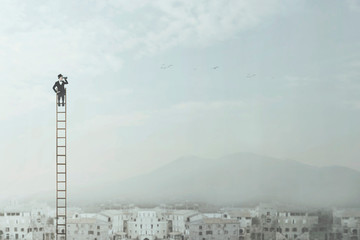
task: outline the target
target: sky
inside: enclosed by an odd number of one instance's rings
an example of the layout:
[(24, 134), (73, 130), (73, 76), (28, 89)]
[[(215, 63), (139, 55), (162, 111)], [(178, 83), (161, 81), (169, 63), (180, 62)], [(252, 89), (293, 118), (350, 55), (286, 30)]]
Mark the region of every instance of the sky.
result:
[(55, 94), (51, 89), (59, 73), (68, 76), (68, 181), (77, 186), (88, 186), (99, 182), (118, 181), (153, 170), (183, 156), (217, 157), (238, 152), (248, 152), (302, 162), (318, 166), (338, 165), (360, 170), (359, 158), (360, 134), (360, 32), (357, 28), (360, 17), (360, 1), (312, 0), (233, 0), (219, 1), (215, 0), (183, 1), (170, 0), (136, 1), (106, 0), (72, 1), (68, 0), (38, 1), (1, 0), (0, 17), (0, 130), (1, 196), (19, 196), (55, 189)]

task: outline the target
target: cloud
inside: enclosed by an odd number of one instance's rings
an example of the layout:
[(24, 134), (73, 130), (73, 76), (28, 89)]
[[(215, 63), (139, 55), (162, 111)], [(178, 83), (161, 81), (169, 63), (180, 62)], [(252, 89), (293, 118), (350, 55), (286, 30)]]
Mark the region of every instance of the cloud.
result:
[(52, 102), (56, 100), (49, 92), (45, 90), (43, 86), (39, 85), (32, 85), (28, 83), (22, 83), (20, 82), (15, 84), (3, 84), (0, 96), (0, 105), (1, 111), (0, 120), (6, 120), (16, 116), (19, 116), (30, 112), (43, 107)]
[(347, 101), (343, 101), (344, 105), (349, 107), (354, 110), (360, 110), (360, 100), (355, 100), (349, 101), (351, 100), (345, 100)]
[(241, 108), (245, 106), (246, 106), (244, 101), (229, 101), (223, 100), (225, 101), (212, 101), (204, 102), (206, 101), (189, 102), (185, 102), (177, 104), (171, 107), (176, 110), (187, 110), (196, 111), (211, 110), (222, 109), (230, 107)]
[(88, 130), (95, 129), (98, 131), (99, 129), (104, 128), (111, 129), (115, 129), (119, 127), (124, 127), (137, 126), (143, 124), (146, 119), (150, 117), (149, 116), (148, 114), (141, 112), (137, 112), (139, 113), (125, 114), (118, 114), (102, 115), (98, 115), (92, 118), (85, 123), (82, 127), (83, 128)]
[(206, 101), (197, 101), (185, 102), (179, 103), (174, 105), (169, 108), (170, 111), (177, 111), (181, 112), (186, 111), (208, 111), (225, 110), (229, 110), (233, 109), (238, 110), (245, 110), (249, 108), (258, 107), (276, 103), (282, 100), (281, 96), (268, 97), (260, 95), (255, 96), (250, 98), (245, 98), (241, 100), (228, 100)]
[(207, 46), (217, 42), (234, 37), (239, 31), (253, 27), (269, 16), (279, 11), (280, 5), (278, 0), (262, 0), (248, 1), (231, 0), (219, 2), (215, 0), (201, 1), (111, 1), (94, 1), (90, 4), (81, 4), (71, 1), (41, 1), (37, 4), (28, 3), (20, 1), (4, 1), (0, 16), (1, 23), (0, 28), (2, 35), (0, 39), (0, 50), (2, 57), (0, 64), (2, 70), (19, 69), (31, 76), (56, 72), (60, 69), (77, 74), (88, 75), (101, 74), (107, 71), (117, 71), (122, 67), (126, 54), (138, 57), (155, 54), (177, 46), (190, 47)]
[(360, 12), (360, 1), (358, 0), (347, 0), (348, 6), (351, 11)]
[(73, 78), (82, 79), (119, 71), (127, 57), (141, 57), (155, 54), (176, 47), (204, 47), (235, 36), (238, 32), (255, 26), (268, 17), (278, 12), (280, 8), (280, 0), (256, 0), (251, 2), (243, 0), (231, 0), (219, 2), (215, 0), (201, 1), (159, 1), (106, 1), (94, 0), (85, 5), (70, 0), (60, 1), (39, 1), (35, 4), (18, 0), (12, 1), (7, 0), (2, 2), (2, 6), (0, 10), (0, 77), (6, 82), (3, 86), (0, 106), (4, 107), (6, 101), (14, 103), (12, 109), (6, 107), (0, 119), (8, 118), (30, 110), (50, 100), (48, 92), (40, 86), (56, 73), (70, 73)]
[(118, 1), (112, 1), (117, 7), (121, 7), (135, 16), (137, 20), (133, 21), (124, 29), (131, 36), (126, 39), (122, 46), (139, 49), (137, 54), (144, 55), (157, 53), (176, 46), (191, 47), (201, 47), (208, 46), (217, 42), (234, 37), (239, 31), (248, 29), (255, 26), (265, 19), (269, 16), (278, 12), (280, 8), (279, 1), (240, 1), (236, 0), (232, 1), (218, 1), (214, 0), (200, 1), (172, 1), (153, 1), (141, 2), (131, 7), (128, 6), (133, 4), (128, 2), (123, 2), (119, 6)]

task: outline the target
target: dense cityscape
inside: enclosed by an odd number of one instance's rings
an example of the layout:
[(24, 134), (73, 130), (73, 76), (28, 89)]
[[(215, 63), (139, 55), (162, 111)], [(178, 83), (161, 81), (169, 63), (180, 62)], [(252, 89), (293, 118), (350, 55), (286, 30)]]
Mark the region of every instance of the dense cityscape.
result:
[[(261, 203), (253, 207), (217, 207), (202, 203), (161, 204), (157, 206), (136, 206), (132, 204), (100, 204), (97, 210), (90, 211), (74, 207), (68, 208), (67, 231), (67, 238), (73, 240), (154, 240), (159, 239), (182, 240), (283, 240), (287, 239), (298, 240), (358, 240), (360, 236), (360, 208), (346, 208), (320, 209), (291, 206), (278, 203)], [(23, 239), (44, 240), (55, 239), (55, 209), (45, 203), (27, 204), (21, 204), (13, 202), (0, 211), (0, 239)]]

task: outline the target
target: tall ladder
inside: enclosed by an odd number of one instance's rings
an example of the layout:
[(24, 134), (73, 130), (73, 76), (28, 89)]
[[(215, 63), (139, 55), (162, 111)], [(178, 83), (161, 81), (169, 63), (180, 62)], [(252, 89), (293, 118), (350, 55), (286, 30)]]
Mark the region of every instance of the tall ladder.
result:
[(56, 94), (56, 230), (56, 240), (66, 240), (67, 232), (67, 194), (67, 182), (66, 165), (67, 161), (66, 156), (66, 120), (67, 98), (65, 93), (64, 103), (65, 101), (65, 106), (58, 106), (58, 97)]

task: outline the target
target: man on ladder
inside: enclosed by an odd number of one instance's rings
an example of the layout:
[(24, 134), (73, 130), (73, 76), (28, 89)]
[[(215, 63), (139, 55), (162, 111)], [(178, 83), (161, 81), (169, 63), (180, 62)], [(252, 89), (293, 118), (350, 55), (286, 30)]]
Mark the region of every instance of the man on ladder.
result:
[[(57, 93), (56, 102), (57, 100), (56, 111), (56, 232), (56, 240), (66, 240), (67, 230), (67, 178), (67, 154), (66, 148), (67, 144), (66, 137), (67, 137), (66, 130), (66, 126), (67, 116), (66, 112), (67, 108), (67, 105), (65, 84), (68, 84), (67, 77), (63, 77), (61, 73), (58, 76), (58, 81), (54, 83), (53, 90)], [(62, 100), (62, 107), (60, 111), (59, 107), (61, 98)]]
[(56, 94), (57, 92), (58, 100), (58, 106), (60, 106), (60, 98), (62, 101), (62, 106), (64, 106), (64, 98), (66, 93), (65, 84), (68, 84), (67, 77), (63, 77), (62, 73), (61, 75), (60, 73), (58, 76), (58, 81), (56, 81), (53, 87), (53, 91), (54, 90)]

